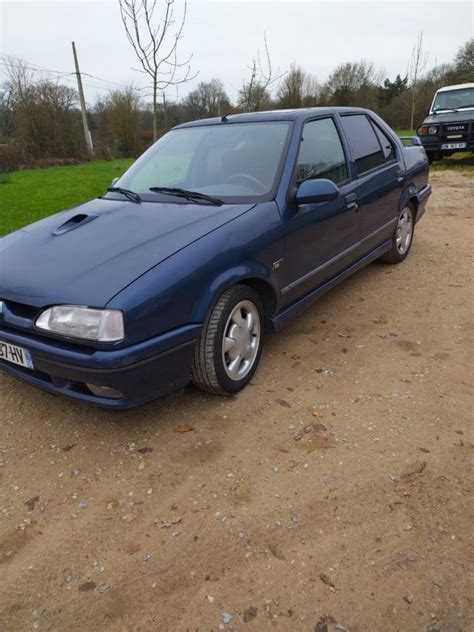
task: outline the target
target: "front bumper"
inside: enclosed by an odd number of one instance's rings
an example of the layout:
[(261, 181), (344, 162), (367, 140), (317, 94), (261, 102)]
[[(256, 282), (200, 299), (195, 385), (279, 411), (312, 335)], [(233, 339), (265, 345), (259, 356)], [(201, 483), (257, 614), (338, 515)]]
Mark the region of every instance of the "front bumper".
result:
[[(121, 409), (134, 407), (182, 388), (189, 382), (192, 355), (195, 343), (201, 329), (201, 325), (188, 325), (130, 347), (107, 351), (82, 348), (73, 349), (69, 345), (0, 327), (0, 339), (31, 351), (35, 369), (31, 370), (0, 360), (0, 370), (51, 393), (60, 394), (108, 408)], [(87, 388), (87, 384), (111, 388), (120, 393), (123, 397), (113, 398), (96, 396)]]

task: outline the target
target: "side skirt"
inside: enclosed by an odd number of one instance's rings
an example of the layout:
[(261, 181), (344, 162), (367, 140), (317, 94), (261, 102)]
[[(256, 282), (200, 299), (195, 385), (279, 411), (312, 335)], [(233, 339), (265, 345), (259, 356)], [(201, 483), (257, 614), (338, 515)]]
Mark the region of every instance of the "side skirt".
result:
[(292, 304), (272, 319), (271, 323), (273, 331), (277, 332), (292, 319), (302, 312), (308, 307), (317, 299), (329, 290), (354, 273), (380, 257), (392, 248), (392, 241), (391, 239), (384, 242), (374, 250), (369, 253), (331, 279)]

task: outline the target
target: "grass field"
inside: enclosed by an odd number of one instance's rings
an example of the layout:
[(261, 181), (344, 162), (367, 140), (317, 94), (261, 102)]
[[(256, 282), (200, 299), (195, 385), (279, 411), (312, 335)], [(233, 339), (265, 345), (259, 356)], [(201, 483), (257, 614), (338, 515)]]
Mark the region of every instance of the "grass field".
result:
[[(0, 174), (0, 236), (56, 212), (79, 204), (98, 196), (104, 192), (114, 178), (122, 174), (132, 162), (131, 158), (111, 161), (95, 161), (75, 166), (64, 166), (20, 171), (9, 174)], [(452, 158), (435, 163), (431, 168), (436, 171), (453, 168), (474, 171), (474, 158), (468, 154), (456, 154)], [(398, 130), (400, 136), (415, 134), (409, 130)]]
[(75, 166), (63, 166), (41, 169), (25, 170), (3, 175), (0, 181), (0, 236), (17, 228), (33, 222), (41, 218), (76, 205), (98, 196), (104, 192), (114, 178), (122, 174), (133, 161), (130, 159), (109, 161), (94, 161)]

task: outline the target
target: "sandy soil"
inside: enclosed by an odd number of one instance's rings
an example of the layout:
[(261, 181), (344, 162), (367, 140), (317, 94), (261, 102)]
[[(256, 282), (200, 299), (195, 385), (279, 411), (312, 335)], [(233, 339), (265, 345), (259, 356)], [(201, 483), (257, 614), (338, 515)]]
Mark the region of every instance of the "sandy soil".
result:
[(408, 260), (401, 266), (372, 265), (333, 290), (277, 336), (267, 339), (261, 367), (252, 385), (233, 400), (206, 396), (190, 388), (183, 394), (129, 413), (112, 413), (45, 394), (1, 374), (0, 379), (0, 517), (0, 630), (157, 631), (265, 630), (323, 632), (335, 630), (455, 632), (473, 630), (472, 534), (472, 394), (468, 369), (472, 354), (472, 223), (474, 208), (474, 179), (463, 173), (443, 172), (432, 175), (434, 192)]

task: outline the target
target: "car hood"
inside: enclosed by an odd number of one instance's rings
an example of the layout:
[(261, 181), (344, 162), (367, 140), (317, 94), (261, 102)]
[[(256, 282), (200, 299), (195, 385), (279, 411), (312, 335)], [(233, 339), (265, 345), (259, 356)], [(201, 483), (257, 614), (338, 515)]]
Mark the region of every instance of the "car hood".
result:
[(474, 109), (465, 109), (457, 112), (451, 111), (445, 112), (441, 112), (438, 114), (430, 114), (424, 119), (423, 124), (431, 124), (450, 123), (463, 122), (467, 121), (474, 120)]
[(97, 199), (85, 204), (49, 217), (0, 239), (0, 298), (38, 307), (61, 303), (104, 307), (110, 299), (144, 273), (187, 246), (251, 209), (255, 204), (238, 204), (215, 206), (192, 203), (172, 203), (144, 202), (140, 204), (115, 199)]

